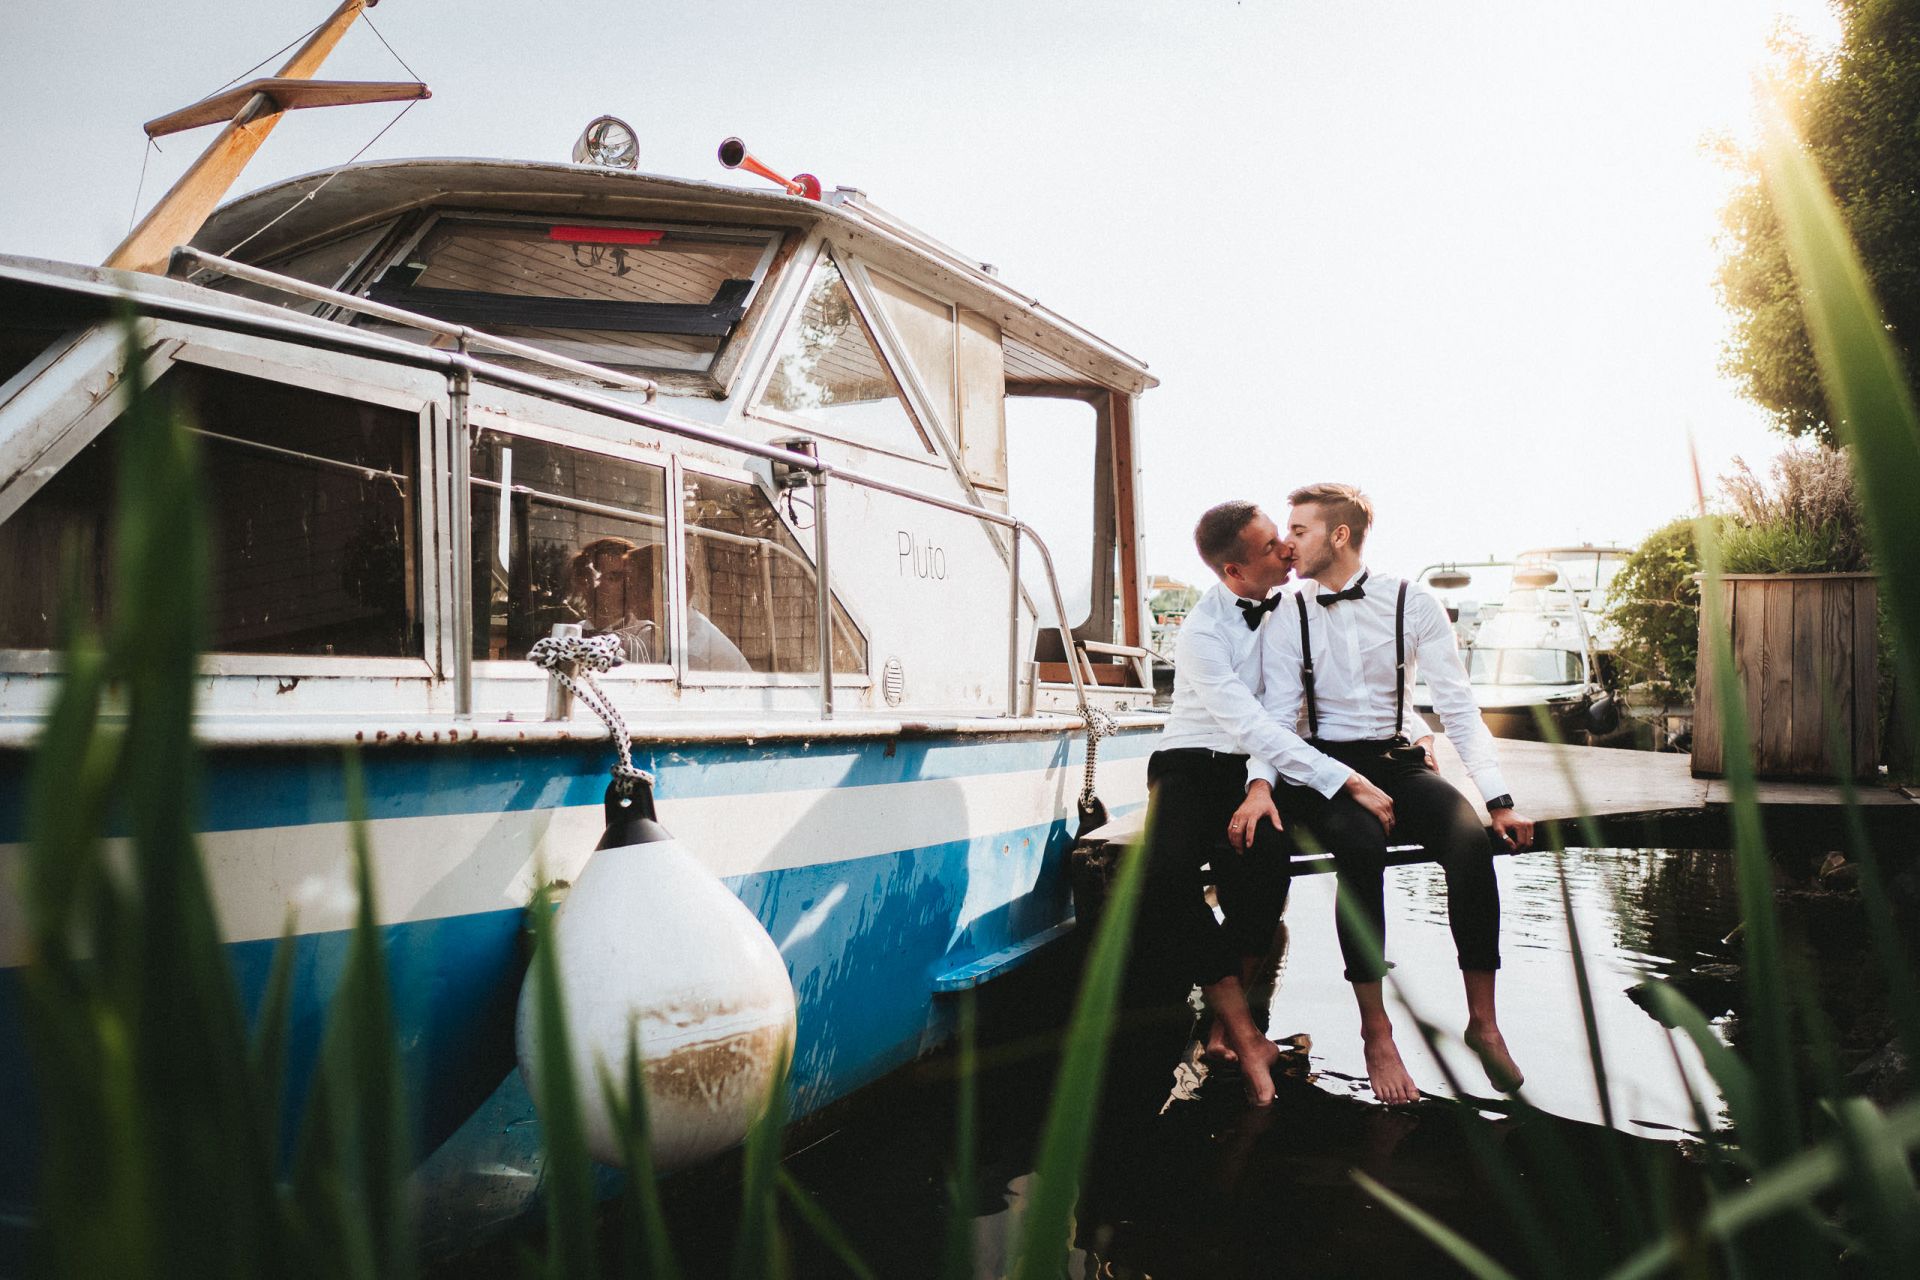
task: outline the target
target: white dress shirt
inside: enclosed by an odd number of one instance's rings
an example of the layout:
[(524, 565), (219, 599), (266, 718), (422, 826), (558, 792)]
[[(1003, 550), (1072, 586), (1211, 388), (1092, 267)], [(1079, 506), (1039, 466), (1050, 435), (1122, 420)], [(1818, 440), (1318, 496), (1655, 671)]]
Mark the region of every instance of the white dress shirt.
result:
[(1294, 717), (1277, 724), (1261, 703), (1262, 634), (1296, 617), (1288, 588), (1257, 630), (1248, 628), (1236, 595), (1217, 583), (1202, 596), (1183, 621), (1177, 642), (1172, 710), (1157, 749), (1202, 748), (1278, 762), (1289, 772), (1317, 770), (1323, 776), (1336, 769), (1335, 790), (1352, 771), (1307, 746), (1294, 729)]
[[(1363, 598), (1322, 607), (1316, 597), (1325, 588), (1309, 580), (1303, 587), (1312, 650), (1319, 738), (1328, 742), (1377, 741), (1403, 735), (1411, 742), (1431, 732), (1414, 708), (1412, 690), (1417, 670), (1423, 670), (1436, 713), (1485, 800), (1506, 794), (1492, 738), (1483, 721), (1458, 651), (1456, 636), (1443, 607), (1427, 589), (1416, 584), (1408, 591), (1405, 620), (1405, 713), (1395, 724), (1395, 604), (1401, 579), (1375, 574), (1365, 580)], [(1262, 628), (1262, 704), (1270, 721), (1293, 726), (1304, 711), (1298, 608), (1288, 600)], [(1332, 770), (1300, 766), (1298, 752), (1282, 757), (1250, 752), (1249, 777), (1304, 783), (1330, 798), (1351, 771), (1301, 742), (1313, 759), (1333, 763), (1340, 773), (1331, 786)], [(1357, 572), (1344, 589), (1360, 579)]]

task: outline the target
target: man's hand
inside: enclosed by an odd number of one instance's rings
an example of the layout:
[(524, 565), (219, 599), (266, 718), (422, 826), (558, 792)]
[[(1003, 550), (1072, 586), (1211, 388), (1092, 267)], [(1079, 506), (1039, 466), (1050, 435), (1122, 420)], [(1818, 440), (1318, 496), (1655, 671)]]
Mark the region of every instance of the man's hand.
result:
[(1531, 847), (1534, 833), (1534, 823), (1511, 808), (1491, 811), (1490, 824), (1497, 837), (1513, 850), (1522, 851)]
[(1391, 798), (1383, 791), (1355, 771), (1349, 777), (1344, 788), (1362, 807), (1379, 821), (1386, 833), (1390, 834), (1394, 826), (1394, 807)]
[(1270, 785), (1263, 780), (1256, 780), (1249, 785), (1246, 796), (1231, 818), (1228, 830), (1229, 841), (1236, 851), (1244, 853), (1251, 848), (1260, 821), (1269, 820), (1276, 831), (1283, 830), (1283, 825), (1273, 800)]
[(1431, 733), (1416, 740), (1413, 745), (1420, 747), (1425, 753), (1427, 767), (1434, 772), (1439, 772), (1436, 754), (1433, 747), (1434, 737)]

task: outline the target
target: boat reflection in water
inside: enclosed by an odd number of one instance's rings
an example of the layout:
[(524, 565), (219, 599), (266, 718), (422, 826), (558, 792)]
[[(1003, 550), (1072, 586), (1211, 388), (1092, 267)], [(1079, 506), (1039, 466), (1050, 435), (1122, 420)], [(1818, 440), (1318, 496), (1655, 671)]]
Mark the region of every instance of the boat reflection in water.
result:
[[(1539, 719), (1544, 714), (1557, 738), (1580, 745), (1630, 745), (1634, 730), (1622, 714), (1613, 655), (1617, 637), (1603, 616), (1606, 588), (1626, 553), (1620, 549), (1588, 547), (1533, 550), (1514, 560), (1428, 566), (1417, 578), (1440, 597), (1455, 625), (1477, 703), (1495, 736), (1531, 740), (1543, 737)], [(1415, 704), (1436, 731), (1441, 727), (1424, 683), (1415, 686)]]

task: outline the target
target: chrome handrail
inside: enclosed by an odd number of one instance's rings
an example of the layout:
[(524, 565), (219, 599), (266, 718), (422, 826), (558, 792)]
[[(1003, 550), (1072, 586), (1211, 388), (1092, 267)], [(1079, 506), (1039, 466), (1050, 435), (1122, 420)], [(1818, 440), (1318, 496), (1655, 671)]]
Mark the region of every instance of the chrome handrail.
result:
[[(810, 474), (817, 487), (830, 478), (1009, 529), (1014, 545), (1010, 615), (1010, 663), (1018, 658), (1018, 543), (1029, 538), (1040, 554), (1079, 711), (1084, 716), (1091, 710), (1074, 640), (1049, 548), (1034, 527), (1012, 515), (935, 495), (823, 461), (812, 454), (763, 443), (666, 415), (650, 407), (657, 384), (546, 352), (194, 249), (183, 245), (174, 250), (174, 262), (193, 262), (208, 270), (312, 300), (433, 328), (458, 342), (456, 351), (391, 342), (352, 327), (310, 317), (303, 324), (249, 315), (223, 316), (192, 304), (135, 298), (161, 312), (180, 311), (205, 321), (221, 319), (288, 332), (310, 341), (317, 338), (442, 370), (449, 377), (453, 425), (467, 436), (466, 385), (473, 377), (665, 433), (740, 452)], [(600, 380), (636, 384), (649, 391), (647, 406), (619, 400), (545, 377), (474, 358), (467, 349), (469, 342), (499, 346), (513, 354)], [(454, 627), (456, 714), (470, 714), (472, 677), (471, 628)], [(470, 495), (470, 480), (456, 473), (455, 600), (471, 600), (458, 581), (471, 556), (471, 521), (459, 519), (461, 498)], [(822, 711), (827, 718), (832, 715), (831, 643), (822, 646)], [(816, 537), (816, 571), (822, 583), (830, 582), (825, 537)], [(465, 471), (466, 449), (455, 449), (452, 461), (457, 473)], [(339, 332), (316, 333), (316, 324)], [(1017, 714), (1017, 701), (1010, 702), (1008, 715)], [(1018, 697), (1010, 679), (1010, 697)]]

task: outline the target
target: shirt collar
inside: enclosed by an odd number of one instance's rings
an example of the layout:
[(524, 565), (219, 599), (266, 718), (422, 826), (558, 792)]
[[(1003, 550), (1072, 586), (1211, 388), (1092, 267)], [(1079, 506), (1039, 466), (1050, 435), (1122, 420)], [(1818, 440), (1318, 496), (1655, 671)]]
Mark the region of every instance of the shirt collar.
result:
[[(1302, 590), (1312, 598), (1323, 592), (1342, 591), (1351, 587), (1364, 575), (1369, 573), (1368, 567), (1364, 564), (1345, 581), (1337, 587), (1316, 580), (1296, 580)], [(1374, 580), (1370, 578), (1370, 583)]]

